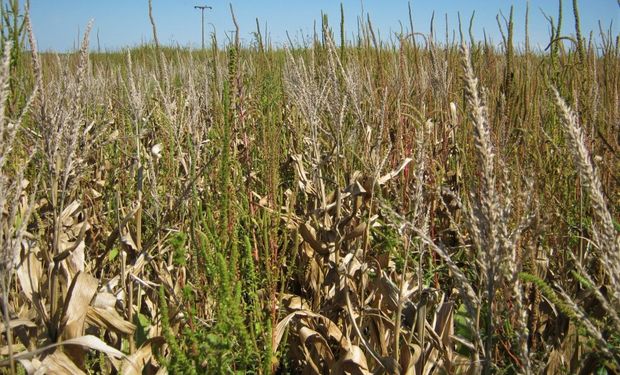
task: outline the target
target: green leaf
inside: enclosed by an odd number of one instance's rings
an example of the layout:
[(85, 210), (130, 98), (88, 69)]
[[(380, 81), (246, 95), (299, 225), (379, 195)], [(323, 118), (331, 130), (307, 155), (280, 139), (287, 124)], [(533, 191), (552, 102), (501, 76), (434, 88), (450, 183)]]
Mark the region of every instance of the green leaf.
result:
[(114, 261), (114, 259), (118, 256), (119, 252), (119, 249), (115, 247), (116, 248), (112, 248), (108, 255), (109, 262), (110, 261)]
[(148, 328), (150, 327), (151, 323), (150, 319), (145, 315), (139, 312), (134, 318), (134, 323), (137, 327), (136, 332), (136, 342), (138, 346), (145, 342), (148, 338)]
[[(472, 328), (466, 319), (467, 315), (467, 310), (465, 304), (461, 304), (457, 310), (454, 316), (455, 330), (455, 334), (465, 339), (470, 342), (473, 342), (474, 338)], [(469, 355), (468, 351), (465, 347), (461, 347), (460, 350), (457, 350), (460, 354), (465, 355)]]

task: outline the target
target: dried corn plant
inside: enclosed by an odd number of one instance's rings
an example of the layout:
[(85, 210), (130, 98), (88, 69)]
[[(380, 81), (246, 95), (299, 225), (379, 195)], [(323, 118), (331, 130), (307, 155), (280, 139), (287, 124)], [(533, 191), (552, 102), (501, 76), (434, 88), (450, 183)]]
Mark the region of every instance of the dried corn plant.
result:
[[(30, 374), (35, 372), (82, 373), (85, 369), (84, 348), (99, 350), (109, 355), (111, 361), (119, 366), (123, 353), (86, 331), (87, 325), (124, 334), (132, 334), (135, 328), (118, 313), (115, 307), (116, 299), (106, 298), (106, 292), (99, 289), (99, 281), (88, 273), (86, 253), (86, 237), (91, 227), (87, 210), (78, 193), (81, 183), (80, 177), (87, 173), (86, 169), (94, 124), (88, 125), (83, 113), (82, 93), (86, 91), (88, 32), (80, 53), (77, 75), (69, 80), (68, 72), (61, 84), (44, 82), (31, 26), (27, 16), (27, 27), (29, 31), (36, 76), (36, 81), (32, 96), (16, 124), (10, 127), (3, 126), (3, 145), (17, 145), (17, 131), (22, 131), (22, 119), (27, 110), (31, 112), (30, 118), (36, 125), (30, 128), (26, 138), (39, 142), (39, 148), (27, 160), (33, 155), (44, 162), (45, 168), (40, 177), (45, 198), (35, 201), (25, 193), (28, 183), (23, 177), (25, 164), (12, 176), (19, 184), (3, 190), (9, 198), (3, 236), (11, 255), (2, 276), (7, 276), (7, 288), (3, 290), (7, 335), (10, 366), (14, 370), (14, 361), (18, 360)], [(21, 293), (15, 295), (9, 286), (14, 277)], [(95, 200), (101, 195), (90, 189), (90, 194), (81, 197)], [(11, 161), (10, 148), (5, 148), (2, 160)], [(11, 337), (19, 337), (19, 344), (12, 342)], [(30, 220), (32, 211), (36, 213), (34, 223)], [(3, 181), (9, 181), (3, 170)], [(8, 298), (14, 296), (10, 304)]]
[(423, 37), (410, 26), (389, 43), (379, 39), (370, 19), (359, 19), (358, 39), (347, 41), (343, 11), (339, 46), (326, 16), (310, 44), (278, 49), (257, 29), (254, 43), (244, 44), (231, 6), (236, 33), (224, 49), (213, 33), (209, 50), (186, 50), (155, 43), (117, 52), (88, 53), (89, 26), (78, 52), (67, 54), (39, 53), (27, 9), (23, 27), (31, 49), (17, 60), (11, 57), (16, 48), (5, 47), (0, 69), (0, 139), (1, 279), (0, 373), (112, 373), (131, 374), (196, 373), (421, 374), (444, 373), (615, 373), (620, 361), (617, 158), (620, 85), (618, 47), (607, 34), (599, 53), (594, 42), (577, 53), (552, 41), (552, 52), (517, 52), (513, 39), (514, 16), (508, 18), (500, 50), (487, 40), (460, 48), (446, 36), (446, 45), (438, 43), (435, 29)]
[[(298, 268), (296, 281), (302, 294), (284, 296), (283, 303), (288, 314), (277, 325), (275, 348), (288, 325), (295, 335), (289, 337), (289, 347), (304, 349), (292, 353), (299, 369), (322, 374), (328, 370), (368, 373), (378, 370), (388, 373), (420, 371), (428, 374), (436, 368), (469, 368), (469, 362), (454, 353), (452, 317), (455, 302), (446, 300), (444, 294), (420, 283), (423, 254), (415, 267), (409, 253), (423, 253), (425, 246), (414, 244), (412, 230), (403, 230), (403, 219), (394, 224), (395, 214), (387, 201), (376, 196), (391, 190), (390, 181), (399, 177), (410, 165), (412, 158), (401, 160), (390, 173), (383, 172), (392, 145), (384, 137), (381, 112), (376, 118), (365, 118), (359, 104), (348, 106), (352, 99), (362, 95), (350, 72), (344, 67), (326, 33), (328, 60), (327, 69), (320, 69), (311, 60), (309, 69), (303, 59), (289, 55), (286, 80), (292, 102), (299, 110), (308, 136), (292, 147), (304, 151), (291, 155), (297, 187), (301, 193), (299, 202), (286, 206), (296, 208), (292, 217), (285, 213), (288, 225), (303, 239), (297, 250)], [(428, 208), (424, 201), (428, 143), (434, 125), (429, 121), (417, 129), (413, 214), (416, 227), (428, 228)], [(374, 246), (374, 232), (393, 230), (402, 232), (402, 265), (398, 270), (391, 255)], [(337, 160), (347, 154), (360, 159), (358, 163), (367, 169), (363, 172), (352, 168), (356, 163)], [(355, 145), (369, 145), (370, 153), (355, 156)], [(355, 125), (343, 121), (351, 113), (360, 121)], [(361, 129), (350, 128), (364, 123), (369, 124)], [(350, 134), (348, 143), (340, 140)], [(303, 134), (304, 128), (293, 131)], [(378, 126), (370, 125), (378, 120)]]
[[(19, 161), (14, 154), (19, 151), (16, 146), (18, 133), (21, 129), (23, 118), (29, 110), (31, 99), (18, 119), (11, 119), (6, 116), (6, 106), (8, 101), (10, 72), (9, 66), (11, 46), (8, 42), (3, 48), (4, 52), (0, 67), (0, 208), (1, 212), (0, 229), (0, 268), (2, 299), (2, 331), (6, 339), (3, 354), (8, 356), (11, 371), (15, 371), (16, 352), (19, 348), (14, 346), (15, 329), (30, 323), (17, 316), (9, 301), (9, 295), (14, 275), (26, 267), (30, 256), (28, 246), (32, 238), (27, 231), (27, 226), (30, 220), (33, 206), (32, 197), (28, 194), (29, 182), (24, 175), (25, 168), (30, 160), (31, 155), (25, 155), (25, 161)], [(34, 98), (36, 94), (36, 89), (30, 98)], [(25, 248), (22, 254), (22, 243)]]

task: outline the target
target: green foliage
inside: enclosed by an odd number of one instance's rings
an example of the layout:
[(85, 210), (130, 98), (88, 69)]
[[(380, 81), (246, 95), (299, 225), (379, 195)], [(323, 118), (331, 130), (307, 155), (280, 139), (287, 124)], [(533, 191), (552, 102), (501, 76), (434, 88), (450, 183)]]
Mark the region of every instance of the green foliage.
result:
[[(234, 266), (235, 246), (231, 246), (231, 258), (227, 259), (223, 253), (219, 252), (213, 255), (216, 269), (213, 282), (218, 287), (208, 290), (214, 294), (213, 299), (217, 301), (215, 309), (216, 322), (214, 326), (191, 330), (187, 329), (184, 333), (185, 341), (184, 345), (189, 348), (193, 347), (198, 348), (194, 352), (197, 356), (191, 360), (195, 363), (206, 364), (200, 371), (207, 373), (226, 373), (238, 371), (245, 373), (253, 368), (260, 360), (260, 352), (257, 351), (256, 344), (252, 339), (249, 326), (256, 323), (248, 320), (247, 310), (252, 311), (253, 307), (252, 303), (247, 302), (243, 299), (243, 282), (237, 279), (236, 275), (238, 271)], [(253, 303), (257, 303), (256, 299), (248, 298)]]
[(185, 348), (182, 346), (183, 342), (179, 342), (175, 334), (170, 327), (170, 319), (168, 305), (165, 295), (163, 286), (159, 288), (159, 300), (161, 315), (161, 322), (163, 335), (172, 353), (169, 360), (162, 358), (160, 360), (168, 369), (170, 373), (187, 374), (196, 374), (196, 363), (187, 358)]
[(6, 3), (4, 1), (0, 2), (0, 51), (4, 52), (5, 44), (7, 41), (11, 41), (10, 66), (12, 71), (15, 71), (19, 65), (25, 34), (24, 30), (25, 25), (24, 16), (19, 0), (11, 0)]
[[(456, 335), (465, 339), (469, 342), (473, 342), (475, 338), (473, 332), (473, 328), (468, 320), (467, 321), (468, 314), (466, 306), (464, 304), (460, 304), (454, 315), (455, 325), (454, 330)], [(469, 349), (463, 345), (459, 345), (457, 348), (458, 352), (463, 355), (469, 357), (471, 354)]]
[(186, 248), (186, 243), (188, 236), (184, 233), (175, 233), (168, 241), (172, 248), (173, 254), (173, 261), (174, 265), (178, 267), (182, 267), (186, 265), (187, 261), (186, 260), (187, 255)]
[(145, 315), (141, 313), (137, 313), (134, 317), (134, 323), (137, 327), (136, 334), (136, 343), (138, 347), (148, 339), (148, 330), (151, 325), (150, 319)]
[(570, 319), (574, 321), (575, 323), (579, 323), (578, 317), (573, 309), (560, 299), (554, 290), (545, 281), (534, 275), (524, 272), (519, 273), (519, 277), (521, 280), (535, 284), (537, 288), (539, 288), (542, 294), (555, 306)]

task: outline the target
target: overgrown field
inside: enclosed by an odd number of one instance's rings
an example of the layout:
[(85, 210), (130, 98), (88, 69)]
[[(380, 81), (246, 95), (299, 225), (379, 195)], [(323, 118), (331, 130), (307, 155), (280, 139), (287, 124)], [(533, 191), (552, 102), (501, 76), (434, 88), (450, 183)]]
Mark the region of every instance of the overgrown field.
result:
[(252, 45), (241, 45), (237, 39), (222, 49), (214, 39), (206, 51), (171, 49), (155, 44), (116, 53), (89, 54), (87, 32), (81, 50), (73, 54), (38, 54), (29, 18), (3, 24), (5, 46), (0, 72), (0, 225), (2, 300), (1, 371), (9, 373), (270, 373), (617, 373), (620, 369), (620, 238), (618, 229), (620, 144), (620, 48), (618, 36), (603, 33), (596, 40), (584, 38), (578, 29), (570, 39), (554, 33), (549, 50), (535, 51), (514, 41), (512, 15), (501, 26), (504, 38), (501, 48), (465, 37), (441, 43), (442, 36), (404, 32), (396, 44), (379, 43), (369, 21), (360, 20), (359, 39), (341, 44), (346, 31), (323, 20), (322, 31), (307, 45), (276, 49), (264, 41), (259, 29)]

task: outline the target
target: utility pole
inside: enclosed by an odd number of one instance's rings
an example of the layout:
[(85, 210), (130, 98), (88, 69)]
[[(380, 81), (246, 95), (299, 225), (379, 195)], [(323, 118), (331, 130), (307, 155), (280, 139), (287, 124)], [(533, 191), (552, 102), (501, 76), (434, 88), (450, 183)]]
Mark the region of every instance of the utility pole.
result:
[(212, 9), (212, 7), (211, 6), (203, 5), (201, 6), (194, 6), (195, 9), (200, 9), (201, 11), (201, 15), (202, 19), (201, 26), (202, 26), (201, 31), (202, 49), (204, 50), (205, 46), (204, 41), (204, 10), (207, 9)]

